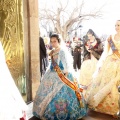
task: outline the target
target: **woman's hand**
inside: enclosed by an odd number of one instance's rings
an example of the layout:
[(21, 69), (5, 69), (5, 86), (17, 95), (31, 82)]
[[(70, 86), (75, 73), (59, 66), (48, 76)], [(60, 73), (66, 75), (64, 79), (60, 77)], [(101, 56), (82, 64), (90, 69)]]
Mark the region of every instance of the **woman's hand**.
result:
[(89, 47), (89, 50), (92, 50), (93, 48), (93, 46), (91, 44)]
[(53, 52), (53, 50), (52, 50), (50, 51), (49, 51), (48, 55), (51, 56), (52, 56)]
[(112, 63), (113, 62), (116, 62), (118, 60), (115, 58), (111, 58)]
[(111, 35), (108, 37), (108, 41), (112, 40), (112, 36)]

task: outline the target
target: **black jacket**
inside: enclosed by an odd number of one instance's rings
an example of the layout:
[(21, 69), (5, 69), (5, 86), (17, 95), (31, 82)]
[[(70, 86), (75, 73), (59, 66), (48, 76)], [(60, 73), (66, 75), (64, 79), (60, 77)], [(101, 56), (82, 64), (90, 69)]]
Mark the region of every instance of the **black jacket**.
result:
[(40, 59), (42, 59), (46, 58), (46, 49), (44, 41), (42, 37), (40, 37), (39, 40), (39, 44), (40, 48), (39, 46), (40, 52)]

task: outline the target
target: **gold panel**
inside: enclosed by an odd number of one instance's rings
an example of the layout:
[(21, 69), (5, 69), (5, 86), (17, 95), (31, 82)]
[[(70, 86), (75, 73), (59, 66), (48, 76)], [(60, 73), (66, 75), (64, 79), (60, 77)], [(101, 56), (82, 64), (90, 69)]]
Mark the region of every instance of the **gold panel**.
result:
[(2, 42), (5, 52), (6, 58), (8, 65), (8, 66), (13, 77), (17, 86), (22, 94), (26, 95), (26, 83), (24, 59), (23, 35), (23, 7), (22, 0), (0, 0), (0, 39)]

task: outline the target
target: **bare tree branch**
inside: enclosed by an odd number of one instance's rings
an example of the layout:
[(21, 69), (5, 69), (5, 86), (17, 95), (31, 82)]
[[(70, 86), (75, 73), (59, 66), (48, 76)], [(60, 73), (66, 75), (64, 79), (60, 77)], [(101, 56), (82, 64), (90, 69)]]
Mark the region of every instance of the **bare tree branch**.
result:
[(82, 0), (82, 2), (79, 9), (79, 16), (81, 16), (82, 10), (84, 6), (84, 0)]
[[(90, 11), (86, 13), (82, 10), (85, 10), (83, 9), (85, 5), (85, 1), (83, 0), (81, 2), (81, 3), (79, 2), (81, 1), (76, 1), (76, 5), (75, 7), (71, 7), (71, 9), (69, 12), (67, 8), (69, 4), (70, 0), (67, 0), (66, 4), (63, 6), (62, 2), (59, 0), (59, 7), (58, 7), (55, 9), (51, 9), (45, 8), (40, 10), (40, 21), (43, 20), (52, 21), (45, 24), (47, 25), (51, 23), (52, 23), (56, 32), (61, 33), (64, 39), (65, 39), (66, 36), (68, 31), (75, 25), (77, 25), (77, 27), (85, 20), (89, 20), (91, 18), (97, 18), (102, 17), (102, 14), (101, 9), (105, 6), (101, 6), (98, 10), (98, 8), (93, 10), (88, 10)], [(80, 3), (79, 5), (78, 2)], [(45, 27), (44, 25), (43, 27)]]

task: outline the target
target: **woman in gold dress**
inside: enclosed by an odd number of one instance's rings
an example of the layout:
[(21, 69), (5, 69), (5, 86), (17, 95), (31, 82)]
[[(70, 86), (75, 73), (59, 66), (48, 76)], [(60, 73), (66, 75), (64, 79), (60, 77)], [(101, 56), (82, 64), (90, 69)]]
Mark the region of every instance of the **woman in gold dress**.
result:
[[(81, 67), (79, 78), (79, 83), (82, 85), (88, 86), (91, 82), (92, 78), (92, 76), (96, 68), (97, 61), (98, 61), (102, 53), (103, 49), (103, 45), (101, 41), (96, 35), (93, 30), (89, 29), (86, 36), (84, 36), (84, 46), (85, 44), (84, 49), (84, 56), (83, 60), (84, 60)], [(84, 95), (86, 91), (84, 91), (83, 93)]]
[(116, 31), (116, 34), (112, 35), (107, 39), (105, 44), (104, 51), (98, 63), (97, 64), (97, 69), (93, 75), (93, 79), (91, 83), (91, 85), (87, 90), (86, 99), (90, 108), (94, 109), (96, 111), (103, 113), (114, 115), (118, 112), (118, 102), (119, 98), (118, 91), (118, 87), (120, 84), (120, 21), (119, 19), (116, 23), (115, 27)]

